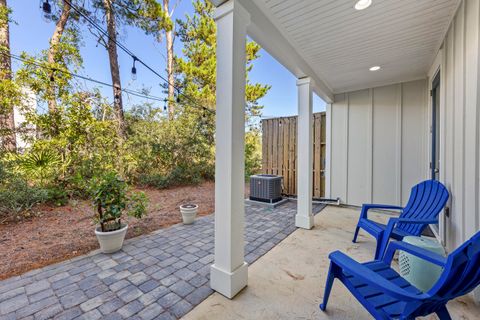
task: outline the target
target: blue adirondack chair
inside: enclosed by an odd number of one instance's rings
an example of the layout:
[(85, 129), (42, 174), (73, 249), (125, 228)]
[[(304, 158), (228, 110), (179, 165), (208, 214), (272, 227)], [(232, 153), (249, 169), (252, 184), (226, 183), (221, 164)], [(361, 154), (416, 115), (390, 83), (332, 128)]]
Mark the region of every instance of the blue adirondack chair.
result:
[[(448, 301), (468, 293), (480, 284), (480, 232), (476, 233), (473, 237), (454, 251), (446, 258), (421, 248), (399, 241), (390, 242), (386, 253), (382, 259), (360, 264), (338, 250), (329, 255), (331, 262), (326, 284), (324, 297), (320, 309), (325, 311), (334, 279), (339, 279), (375, 319), (414, 319), (418, 317), (436, 313), (441, 320), (447, 320), (451, 318), (446, 307)], [(396, 250), (406, 251), (418, 257), (443, 267), (443, 271), (439, 279), (429, 291), (424, 293), (413, 286), (399, 275), (396, 271), (391, 268), (391, 262)]]
[[(428, 180), (415, 185), (411, 190), (409, 201), (404, 208), (399, 206), (375, 204), (363, 204), (359, 220), (354, 234), (353, 241), (355, 244), (360, 228), (362, 228), (374, 237), (377, 241), (377, 245), (375, 253), (375, 259), (379, 258), (383, 255), (390, 238), (401, 240), (406, 236), (420, 236), (425, 228), (430, 224), (434, 224), (438, 223), (438, 216), (448, 200), (449, 194), (445, 186), (440, 182), (433, 180)], [(387, 225), (382, 224), (368, 219), (368, 209), (402, 210), (399, 218), (390, 218)]]

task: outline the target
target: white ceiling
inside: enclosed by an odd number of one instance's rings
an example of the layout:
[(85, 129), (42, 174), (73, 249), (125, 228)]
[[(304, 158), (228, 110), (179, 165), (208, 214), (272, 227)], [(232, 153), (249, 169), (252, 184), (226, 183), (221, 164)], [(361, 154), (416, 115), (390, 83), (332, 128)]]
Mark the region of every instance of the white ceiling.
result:
[[(254, 0), (258, 7), (303, 59), (334, 93), (348, 91), (425, 77), (433, 61), (460, 0), (373, 0), (373, 4), (367, 9), (360, 11), (353, 9), (356, 0)], [(380, 65), (382, 69), (376, 72), (369, 71), (370, 66)]]

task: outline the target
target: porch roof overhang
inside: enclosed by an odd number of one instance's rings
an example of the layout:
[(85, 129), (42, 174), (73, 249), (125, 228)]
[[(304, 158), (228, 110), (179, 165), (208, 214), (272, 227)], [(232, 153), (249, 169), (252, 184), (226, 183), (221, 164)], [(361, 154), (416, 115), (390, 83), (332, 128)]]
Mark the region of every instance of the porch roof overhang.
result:
[[(417, 79), (425, 78), (441, 45), (449, 25), (461, 0), (373, 0), (371, 7), (360, 11), (354, 10), (355, 0), (236, 0), (249, 12), (251, 21), (247, 31), (249, 36), (258, 43), (298, 78), (309, 76), (314, 80), (313, 91), (327, 102), (332, 102), (334, 94)], [(380, 65), (382, 70), (375, 72), (369, 71), (369, 67)], [(222, 5), (226, 0), (210, 0), (216, 6)]]

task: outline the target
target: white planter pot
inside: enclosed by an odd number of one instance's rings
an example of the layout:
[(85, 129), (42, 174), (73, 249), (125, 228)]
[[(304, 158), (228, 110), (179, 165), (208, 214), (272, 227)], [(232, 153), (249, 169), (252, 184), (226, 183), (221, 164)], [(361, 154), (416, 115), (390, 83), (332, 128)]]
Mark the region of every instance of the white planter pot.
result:
[(192, 204), (186, 204), (179, 207), (182, 215), (184, 225), (185, 224), (192, 224), (194, 221), (197, 214), (198, 209), (198, 205)]
[(97, 238), (100, 245), (100, 248), (103, 253), (112, 253), (117, 251), (122, 248), (124, 239), (129, 225), (125, 225), (121, 229), (109, 232), (102, 232), (100, 226), (96, 228), (95, 233)]

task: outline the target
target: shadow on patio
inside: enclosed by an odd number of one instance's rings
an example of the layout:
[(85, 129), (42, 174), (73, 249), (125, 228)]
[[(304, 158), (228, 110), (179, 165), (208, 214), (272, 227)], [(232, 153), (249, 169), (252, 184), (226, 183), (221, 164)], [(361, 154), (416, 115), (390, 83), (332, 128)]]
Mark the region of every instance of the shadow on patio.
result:
[[(371, 317), (357, 301), (339, 281), (335, 281), (326, 314), (318, 309), (322, 297), (329, 264), (328, 256), (331, 251), (340, 250), (362, 262), (372, 260), (375, 249), (375, 241), (361, 232), (357, 245), (351, 242), (359, 212), (355, 209), (329, 206), (315, 217), (315, 227), (311, 230), (298, 229), (249, 268), (249, 285), (232, 300), (227, 299), (216, 292), (183, 318), (188, 320), (209, 319), (345, 319), (371, 319)], [(475, 305), (469, 295), (451, 302), (447, 306), (454, 319), (478, 319), (480, 307)], [(372, 217), (381, 220), (386, 216), (372, 213)], [(434, 315), (427, 319), (437, 319)]]

